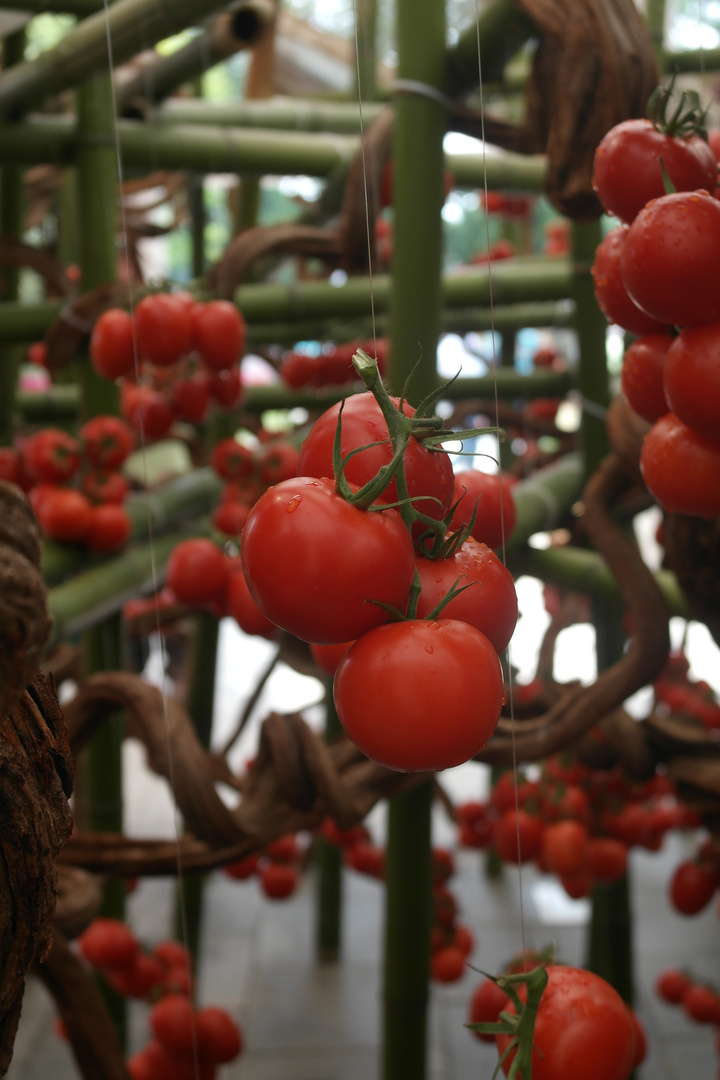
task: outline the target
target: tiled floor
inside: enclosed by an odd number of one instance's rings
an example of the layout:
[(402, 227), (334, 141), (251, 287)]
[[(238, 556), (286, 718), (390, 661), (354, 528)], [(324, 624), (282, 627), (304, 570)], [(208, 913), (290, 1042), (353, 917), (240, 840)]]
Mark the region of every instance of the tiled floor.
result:
[[(262, 901), (256, 881), (237, 883), (216, 872), (207, 887), (199, 986), (199, 1002), (223, 1005), (238, 1019), (245, 1033), (246, 1054), (219, 1074), (225, 1080), (376, 1080), (379, 1076), (381, 957), (384, 889), (378, 882), (348, 872), (344, 875), (343, 948), (339, 965), (318, 965), (314, 958), (315, 877), (309, 871), (295, 897), (280, 903)], [(633, 853), (632, 868), (638, 1010), (648, 1032), (650, 1052), (637, 1080), (714, 1080), (719, 1069), (711, 1030), (688, 1022), (678, 1008), (663, 1005), (652, 992), (654, 978), (665, 966), (680, 966), (720, 983), (720, 928), (716, 909), (687, 920), (670, 912), (665, 890), (671, 869), (688, 848), (689, 841), (672, 835), (658, 854)], [(500, 880), (487, 880), (479, 853), (460, 851), (453, 886), (464, 922), (472, 928), (478, 944), (471, 962), (493, 972), (522, 945), (518, 871), (506, 871)], [(482, 976), (469, 969), (459, 983), (431, 988), (429, 1080), (490, 1080), (497, 1060), (494, 1048), (478, 1042), (464, 1027), (469, 997)], [(553, 881), (527, 869), (521, 874), (525, 945), (538, 948), (553, 942), (565, 963), (583, 963), (587, 903), (570, 901)], [(9, 1080), (74, 1080), (78, 1075), (68, 1051), (52, 1031), (52, 1006), (42, 986), (30, 979)], [(143, 773), (141, 749), (127, 745), (127, 829), (138, 834), (167, 834), (173, 829), (171, 804), (163, 783)], [(221, 640), (215, 735), (219, 744), (231, 729), (267, 643), (245, 643), (247, 666), (230, 663), (237, 647), (236, 632), (226, 628)], [(173, 882), (162, 879), (143, 881), (129, 901), (129, 921), (143, 940), (152, 945), (170, 934)], [(285, 669), (272, 678), (258, 710), (259, 716), (292, 693), (295, 700), (315, 701), (319, 684)], [(471, 765), (446, 773), (443, 780), (456, 798), (477, 797), (488, 780), (483, 767)], [(138, 1049), (147, 1040), (146, 1007), (136, 1004), (131, 1007), (131, 1049)], [(454, 836), (440, 809), (433, 822), (436, 843), (449, 845)], [(378, 840), (383, 835), (384, 813), (380, 806), (368, 820)], [(257, 729), (243, 737), (237, 759), (251, 753)]]

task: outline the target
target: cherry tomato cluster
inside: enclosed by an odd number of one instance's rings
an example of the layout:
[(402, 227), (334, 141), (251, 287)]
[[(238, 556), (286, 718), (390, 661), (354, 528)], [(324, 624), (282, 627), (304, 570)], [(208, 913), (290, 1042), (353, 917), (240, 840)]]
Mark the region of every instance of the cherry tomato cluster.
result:
[(252, 506), (269, 486), (296, 475), (299, 452), (297, 447), (289, 440), (281, 436), (264, 436), (257, 447), (252, 449), (232, 437), (220, 440), (213, 449), (210, 462), (212, 468), (225, 483), (220, 497), (220, 501), (213, 514), (213, 525), (226, 536), (239, 537)]
[(458, 920), (459, 906), (457, 899), (446, 883), (455, 874), (455, 864), (451, 853), (441, 847), (432, 850), (433, 895), (433, 920), (431, 930), (431, 976), (436, 982), (447, 983), (458, 981), (464, 975), (468, 958), (475, 949), (475, 939), (472, 931)]
[(714, 1024), (718, 1029), (718, 1049), (720, 1053), (720, 993), (716, 987), (710, 983), (698, 980), (684, 970), (670, 968), (661, 972), (655, 981), (655, 990), (658, 997), (668, 1004), (679, 1005), (690, 1020), (702, 1024)]
[(231, 409), (241, 401), (243, 390), (239, 364), (245, 350), (246, 328), (242, 314), (229, 301), (217, 300), (200, 303), (187, 293), (155, 293), (140, 299), (132, 314), (121, 308), (109, 308), (96, 320), (90, 340), (90, 356), (94, 369), (103, 377), (113, 380), (122, 378), (121, 405), (123, 416), (148, 441), (165, 437), (175, 420), (197, 423), (204, 419), (212, 401), (224, 409)]
[(690, 717), (699, 722), (709, 731), (720, 729), (720, 705), (711, 686), (705, 680), (690, 680), (689, 675), (689, 663), (683, 652), (670, 655), (664, 670), (653, 685), (655, 697), (655, 706), (675, 714)]
[(123, 505), (129, 490), (128, 481), (119, 469), (134, 447), (134, 436), (127, 424), (114, 416), (97, 416), (82, 426), (77, 438), (60, 429), (46, 428), (25, 439), (19, 447), (3, 448), (0, 452), (0, 476), (18, 484), (27, 492), (45, 536), (52, 540), (83, 544), (89, 551), (110, 552), (121, 549), (130, 537), (131, 522)]
[(298, 867), (302, 854), (296, 834), (286, 834), (269, 843), (262, 851), (225, 865), (224, 872), (234, 880), (247, 880), (255, 876), (258, 880), (263, 893), (268, 899), (279, 900), (287, 899), (296, 891), (300, 878)]
[(665, 105), (655, 107), (654, 119), (626, 121), (610, 130), (595, 153), (593, 183), (604, 209), (623, 221), (598, 247), (592, 272), (598, 304), (609, 320), (641, 338), (626, 351), (621, 387), (630, 406), (653, 425), (643, 442), (640, 465), (647, 488), (665, 511), (708, 517), (720, 515), (720, 294), (715, 286), (720, 272), (720, 202), (715, 197), (718, 163), (692, 108), (665, 124)]
[(372, 341), (360, 342), (356, 341), (339, 345), (325, 345), (319, 354), (311, 354), (298, 350), (289, 351), (284, 356), (279, 369), (280, 378), (289, 388), (298, 389), (307, 387), (320, 388), (327, 386), (341, 386), (357, 380), (357, 374), (352, 363), (352, 357), (359, 348), (366, 350), (369, 354), (375, 356), (381, 376), (386, 373), (389, 353), (389, 342), (387, 338), (378, 338)]
[(219, 1065), (236, 1059), (245, 1047), (242, 1032), (230, 1015), (215, 1005), (196, 1010), (191, 1000), (194, 989), (191, 956), (183, 944), (172, 940), (161, 942), (148, 952), (128, 927), (120, 921), (101, 917), (94, 920), (78, 939), (79, 951), (86, 961), (99, 972), (111, 987), (120, 995), (150, 1002), (149, 1025), (154, 1039), (126, 1062), (131, 1080), (194, 1080), (198, 1076), (205, 1080), (214, 1080)]
[(671, 905), (676, 912), (688, 916), (696, 915), (707, 907), (720, 887), (720, 844), (708, 839), (701, 843), (693, 859), (684, 859), (676, 866), (669, 884), (668, 897)]

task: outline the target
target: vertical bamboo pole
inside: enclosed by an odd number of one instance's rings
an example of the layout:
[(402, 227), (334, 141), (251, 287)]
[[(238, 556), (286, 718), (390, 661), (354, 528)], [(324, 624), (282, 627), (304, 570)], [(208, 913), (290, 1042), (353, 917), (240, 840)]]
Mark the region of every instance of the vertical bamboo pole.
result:
[[(247, 100), (266, 99), (272, 97), (274, 90), (274, 83), (276, 20), (265, 31), (252, 49), (252, 58), (248, 74), (245, 96)], [(235, 232), (239, 233), (258, 224), (261, 196), (261, 182), (259, 177), (244, 176), (239, 182), (234, 222)]]
[[(11, 445), (13, 438), (16, 387), (20, 360), (20, 349), (16, 346), (5, 346), (0, 351), (0, 445)], [(22, 231), (23, 201), (23, 170), (20, 166), (4, 164), (0, 180), (0, 235), (18, 237)], [(24, 28), (8, 36), (3, 43), (3, 68), (6, 69), (22, 61), (25, 47), (25, 32)], [(0, 294), (3, 301), (18, 300), (19, 272), (17, 268), (5, 268), (0, 279), (2, 287)]]
[(660, 71), (663, 72), (667, 66), (664, 45), (665, 11), (666, 7), (666, 0), (647, 0), (646, 15), (650, 35)]
[[(441, 302), (441, 209), (443, 201), (443, 138), (445, 130), (445, 106), (433, 97), (433, 89), (442, 91), (445, 83), (445, 6), (437, 0), (399, 0), (397, 10), (398, 78), (426, 86), (428, 93), (402, 93), (397, 97), (394, 143), (395, 230), (396, 244), (391, 315), (392, 360), (390, 374), (391, 389), (397, 393), (415, 368), (409, 397), (416, 402), (435, 386)], [(388, 817), (382, 1069), (383, 1080), (421, 1080), (427, 1073), (427, 1015), (432, 904), (431, 883), (431, 819), (432, 785), (429, 781), (413, 791), (390, 799)]]
[(357, 19), (358, 69), (355, 74), (356, 91), (362, 102), (377, 100), (376, 55), (377, 21), (377, 0), (356, 0)]
[[(316, 956), (320, 963), (336, 963), (339, 957), (341, 948), (342, 910), (342, 853), (338, 847), (318, 836), (315, 857), (317, 872), (316, 945)], [(325, 686), (325, 739), (329, 742), (343, 731), (335, 708), (332, 689), (332, 680), (327, 680)]]
[[(603, 414), (609, 402), (609, 388), (606, 349), (606, 320), (597, 306), (589, 269), (601, 237), (601, 227), (599, 221), (573, 225), (573, 252), (575, 269), (575, 293), (580, 351), (579, 387), (583, 402), (582, 444), (586, 477), (590, 476), (609, 449)], [(615, 885), (596, 887), (593, 892), (586, 967), (608, 980), (628, 1003), (632, 1001), (633, 977), (630, 882), (627, 876)], [(596, 631), (598, 672), (610, 665), (623, 653), (622, 611), (616, 605), (596, 600), (593, 604), (593, 622)]]

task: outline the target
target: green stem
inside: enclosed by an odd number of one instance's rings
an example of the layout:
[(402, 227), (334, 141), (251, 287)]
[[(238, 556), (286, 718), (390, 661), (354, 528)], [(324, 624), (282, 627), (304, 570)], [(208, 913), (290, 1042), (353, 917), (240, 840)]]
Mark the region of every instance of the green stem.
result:
[[(320, 963), (337, 963), (341, 952), (343, 866), (341, 849), (318, 836), (315, 848), (315, 860), (317, 875), (316, 942), (316, 956)], [(342, 730), (334, 703), (332, 689), (332, 680), (327, 680), (325, 688), (325, 740), (330, 743)]]

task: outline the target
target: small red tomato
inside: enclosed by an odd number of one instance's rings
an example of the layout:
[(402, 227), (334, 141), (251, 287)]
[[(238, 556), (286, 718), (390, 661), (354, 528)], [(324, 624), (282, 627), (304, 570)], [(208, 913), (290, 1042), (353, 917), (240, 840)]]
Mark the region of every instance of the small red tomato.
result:
[[(273, 641), (278, 635), (278, 628), (260, 609), (251, 595), (240, 564), (228, 571), (226, 580), (224, 606), (227, 615), (235, 619), (241, 630), (246, 634), (260, 636)], [(239, 564), (239, 560), (231, 560), (235, 563)], [(240, 504), (225, 504), (231, 506)]]
[(155, 957), (139, 951), (134, 963), (131, 967), (115, 970), (109, 974), (109, 981), (115, 991), (123, 996), (139, 999), (148, 998), (152, 992), (161, 982), (163, 978), (163, 967)]
[(384, 877), (386, 857), (384, 850), (369, 842), (361, 840), (346, 847), (346, 862), (355, 871), (380, 880)]
[(27, 471), (35, 480), (54, 483), (66, 481), (74, 476), (80, 466), (80, 446), (77, 440), (61, 429), (45, 428), (32, 436), (25, 442), (22, 452), (23, 463)]
[(83, 535), (83, 540), (88, 550), (106, 553), (117, 551), (125, 545), (130, 537), (132, 529), (132, 522), (123, 506), (113, 503), (106, 503), (92, 507), (88, 528)]
[(627, 873), (628, 855), (628, 848), (622, 841), (609, 837), (591, 837), (588, 844), (587, 861), (587, 868), (594, 881), (604, 883), (610, 883), (621, 879)]
[(640, 466), (645, 484), (658, 503), (667, 511), (712, 518), (720, 514), (720, 440), (707, 438), (683, 424), (674, 414), (669, 413), (654, 424), (643, 441)]
[(21, 476), (21, 458), (20, 451), (13, 447), (0, 447), (0, 479), (14, 483), (19, 484)]
[(192, 320), (190, 311), (184, 302), (172, 294), (159, 293), (145, 296), (134, 308), (134, 322), (138, 352), (141, 359), (149, 361), (159, 367), (169, 367), (189, 352), (192, 346)]
[[(487, 1023), (498, 1023), (500, 1012), (506, 1009), (510, 1001), (508, 995), (491, 978), (486, 978), (476, 989), (473, 994), (470, 1003), (468, 1023), (472, 1024)], [(472, 1031), (473, 1035), (479, 1040), (490, 1043), (495, 1043), (495, 1034)]]
[(172, 589), (181, 602), (191, 604), (203, 604), (217, 597), (224, 588), (226, 571), (224, 556), (220, 548), (210, 540), (202, 538), (181, 541), (173, 550), (168, 561), (166, 576), (167, 586)]
[(637, 339), (625, 351), (621, 376), (621, 387), (623, 396), (634, 412), (652, 424), (670, 411), (663, 381), (663, 372), (667, 354), (674, 340), (669, 334), (651, 334)]
[(255, 465), (252, 451), (232, 437), (228, 437), (219, 441), (212, 450), (210, 462), (212, 469), (222, 478), (228, 480), (235, 480), (252, 475)]
[(294, 893), (298, 883), (298, 873), (293, 867), (286, 864), (271, 862), (260, 871), (260, 881), (262, 890), (269, 899), (286, 899)]
[(720, 323), (714, 322), (706, 325), (686, 327), (669, 346), (663, 370), (664, 392), (671, 412), (683, 423), (696, 432), (714, 440), (720, 440)]
[(225, 1009), (214, 1006), (207, 1006), (196, 1013), (195, 1020), (198, 1048), (201, 1056), (217, 1064), (223, 1064), (234, 1060), (242, 1053), (244, 1046), (241, 1030)]
[(285, 354), (279, 369), (280, 377), (286, 385), (293, 389), (298, 389), (315, 383), (321, 366), (321, 360), (319, 356), (313, 356), (300, 352), (291, 351)]
[(191, 1055), (193, 1051), (193, 1031), (194, 1011), (192, 1003), (186, 996), (179, 994), (167, 994), (151, 1008), (148, 1019), (151, 1030), (160, 1043), (172, 1053), (182, 1055)]
[(698, 913), (708, 906), (718, 886), (719, 881), (718, 876), (702, 864), (688, 860), (684, 860), (676, 867), (670, 883), (669, 894), (670, 903), (675, 910), (683, 915), (690, 916)]
[(86, 459), (94, 468), (107, 471), (115, 469), (124, 462), (134, 448), (135, 440), (133, 432), (126, 422), (119, 418), (111, 415), (100, 415), (89, 420), (80, 428), (79, 436), (82, 452)]
[(223, 410), (230, 410), (240, 403), (243, 397), (244, 389), (239, 366), (236, 365), (230, 369), (210, 374), (208, 384), (210, 398)]
[(598, 305), (610, 324), (617, 325), (631, 333), (642, 335), (662, 333), (666, 330), (666, 323), (645, 313), (630, 297), (621, 277), (621, 259), (628, 232), (626, 226), (613, 230), (605, 237), (596, 250), (592, 273), (595, 294)]
[(200, 354), (205, 365), (213, 372), (228, 371), (241, 358), (245, 350), (246, 332), (245, 320), (239, 310), (228, 300), (213, 300), (203, 304), (195, 304), (192, 313), (192, 330), (195, 347)]
[(296, 476), (298, 469), (299, 451), (296, 446), (286, 440), (280, 439), (273, 439), (259, 449), (256, 458), (256, 465), (261, 481), (268, 486)]
[(103, 377), (112, 380), (128, 374), (134, 370), (136, 361), (133, 322), (131, 315), (122, 308), (110, 308), (101, 314), (96, 321), (91, 335), (89, 347), (91, 362), (96, 372)]
[(192, 376), (173, 382), (171, 399), (173, 408), (177, 417), (184, 422), (195, 424), (203, 420), (207, 414), (210, 393), (208, 376), (204, 373), (197, 372)]
[(250, 507), (246, 504), (239, 502), (231, 502), (227, 501), (220, 504), (214, 511), (212, 515), (212, 521), (215, 528), (229, 537), (239, 537), (241, 533), (250, 511)]
[(460, 949), (452, 945), (433, 951), (431, 959), (431, 977), (436, 981), (444, 983), (455, 982), (462, 978), (465, 970), (466, 954)]
[(130, 488), (129, 482), (121, 472), (86, 472), (82, 478), (82, 491), (93, 503), (105, 503), (122, 504), (125, 500)]
[(685, 993), (691, 984), (691, 980), (684, 972), (673, 969), (667, 969), (658, 976), (655, 983), (655, 990), (662, 999), (671, 1004), (679, 1004), (682, 1000)]
[(495, 825), (492, 842), (494, 850), (503, 861), (518, 864), (530, 861), (537, 855), (541, 848), (543, 828), (541, 819), (521, 808), (505, 810)]
[(51, 539), (63, 542), (75, 542), (83, 540), (89, 528), (92, 516), (92, 506), (86, 497), (73, 489), (55, 488), (44, 495), (36, 510), (37, 517), (45, 535)]
[(235, 880), (247, 880), (255, 874), (259, 860), (259, 854), (253, 854), (243, 858), (227, 864), (223, 867), (224, 873), (231, 878)]
[(683, 995), (681, 1004), (687, 1016), (698, 1023), (720, 1025), (720, 997), (714, 988), (700, 984), (691, 984)]
[(313, 657), (317, 665), (325, 674), (333, 676), (340, 661), (354, 642), (350, 641), (335, 644), (325, 645), (310, 644), (310, 649)]
[(544, 826), (542, 838), (542, 850), (544, 862), (549, 870), (561, 876), (572, 876), (586, 869), (589, 837), (586, 827), (577, 820), (564, 820)]
[(490, 548), (498, 548), (510, 538), (515, 524), (517, 512), (512, 491), (512, 481), (503, 475), (486, 473), (470, 468), (456, 474), (454, 481), (454, 501), (460, 500), (451, 522), (452, 531), (456, 531), (469, 523), (475, 510), (475, 519), (471, 534), (478, 542), (486, 544)]
[(275, 862), (286, 863), (291, 863), (298, 857), (298, 846), (296, 834), (292, 833), (278, 837), (267, 845), (263, 853)]
[(121, 969), (133, 968), (140, 950), (139, 942), (130, 929), (118, 920), (102, 917), (98, 917), (92, 921), (85, 931), (78, 937), (78, 943), (81, 953), (89, 963), (98, 968)]

